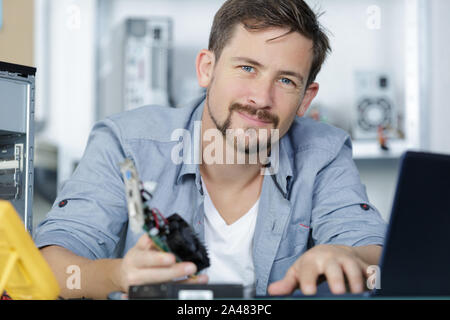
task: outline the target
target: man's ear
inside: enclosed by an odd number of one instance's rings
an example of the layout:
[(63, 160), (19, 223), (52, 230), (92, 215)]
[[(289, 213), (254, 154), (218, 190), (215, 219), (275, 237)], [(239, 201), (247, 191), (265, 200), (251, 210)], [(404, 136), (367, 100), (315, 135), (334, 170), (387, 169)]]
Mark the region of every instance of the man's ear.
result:
[(297, 112), (297, 116), (302, 117), (304, 116), (308, 109), (311, 104), (311, 103), (316, 96), (319, 90), (319, 84), (315, 82), (311, 83), (313, 84), (310, 84), (308, 88), (307, 88), (300, 106)]
[(212, 80), (215, 60), (215, 56), (213, 52), (205, 49), (202, 49), (198, 54), (196, 60), (196, 71), (199, 85), (204, 88), (207, 88)]

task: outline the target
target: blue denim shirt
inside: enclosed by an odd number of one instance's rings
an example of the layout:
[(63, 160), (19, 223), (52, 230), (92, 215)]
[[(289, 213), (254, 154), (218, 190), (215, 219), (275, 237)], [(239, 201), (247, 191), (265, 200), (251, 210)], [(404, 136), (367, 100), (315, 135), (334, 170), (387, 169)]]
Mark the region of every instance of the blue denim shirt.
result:
[[(175, 109), (157, 106), (147, 106), (112, 116), (95, 124), (82, 159), (71, 178), (63, 184), (50, 212), (37, 228), (34, 240), (37, 246), (58, 245), (66, 248), (78, 255), (93, 259), (122, 257), (137, 241), (141, 234), (132, 233), (128, 223), (127, 204), (119, 164), (127, 157), (133, 159), (141, 179), (159, 183), (151, 204), (167, 216), (177, 213), (190, 223), (200, 238), (204, 241), (204, 224), (203, 193), (198, 164), (184, 162), (177, 164), (171, 160), (172, 150), (180, 143), (170, 138), (174, 130), (184, 128), (193, 134), (195, 121), (201, 120), (204, 103), (203, 99), (189, 107)], [(352, 157), (351, 141), (347, 133), (335, 127), (306, 118), (297, 118), (279, 144), (279, 167), (275, 174), (264, 177), (253, 243), (256, 294), (261, 295), (267, 294), (267, 285), (284, 277), (287, 270), (307, 249), (318, 244), (338, 244), (352, 246), (383, 245), (386, 224), (378, 212), (369, 202)]]

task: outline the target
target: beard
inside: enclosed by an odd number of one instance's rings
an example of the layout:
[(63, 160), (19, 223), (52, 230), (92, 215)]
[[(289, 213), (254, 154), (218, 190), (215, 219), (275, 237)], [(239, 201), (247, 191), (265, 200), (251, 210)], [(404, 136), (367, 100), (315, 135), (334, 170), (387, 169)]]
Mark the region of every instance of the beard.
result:
[[(269, 129), (263, 128), (258, 129), (252, 127), (242, 128), (249, 141), (246, 140), (244, 146), (237, 141), (238, 139), (236, 129), (231, 129), (232, 121), (232, 116), (234, 112), (239, 112), (250, 116), (256, 118), (261, 121), (273, 124), (273, 129), (278, 129), (279, 117), (264, 109), (256, 108), (249, 105), (245, 105), (238, 103), (233, 103), (228, 109), (228, 114), (226, 119), (221, 124), (216, 118), (211, 111), (209, 95), (210, 88), (208, 88), (206, 96), (206, 105), (209, 115), (217, 129), (219, 130), (227, 142), (233, 145), (234, 149), (237, 151), (243, 152), (247, 155), (256, 152), (258, 153), (262, 150), (267, 150), (267, 153), (270, 154), (271, 145), (270, 147), (271, 135)], [(264, 135), (267, 139), (263, 144), (257, 136), (259, 135), (254, 133), (259, 130), (265, 130), (269, 131)], [(230, 139), (230, 132), (234, 132), (232, 133)]]

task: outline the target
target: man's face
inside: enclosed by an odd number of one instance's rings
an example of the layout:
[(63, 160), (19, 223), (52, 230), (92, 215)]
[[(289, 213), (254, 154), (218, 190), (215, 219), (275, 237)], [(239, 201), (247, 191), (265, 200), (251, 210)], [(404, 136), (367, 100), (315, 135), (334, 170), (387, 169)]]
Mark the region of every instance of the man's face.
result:
[[(278, 129), (280, 138), (287, 132), (296, 115), (303, 116), (313, 97), (306, 103), (302, 103), (307, 88), (305, 88), (313, 58), (312, 41), (295, 32), (289, 33), (287, 29), (281, 28), (273, 28), (257, 31), (248, 31), (241, 25), (237, 25), (234, 32), (233, 36), (224, 48), (218, 61), (211, 59), (209, 75), (203, 85), (207, 87), (207, 96), (206, 105), (208, 114), (213, 124), (225, 135), (227, 129), (255, 129), (257, 133), (261, 130), (267, 130), (270, 139), (270, 129)], [(313, 90), (314, 96), (317, 90)]]

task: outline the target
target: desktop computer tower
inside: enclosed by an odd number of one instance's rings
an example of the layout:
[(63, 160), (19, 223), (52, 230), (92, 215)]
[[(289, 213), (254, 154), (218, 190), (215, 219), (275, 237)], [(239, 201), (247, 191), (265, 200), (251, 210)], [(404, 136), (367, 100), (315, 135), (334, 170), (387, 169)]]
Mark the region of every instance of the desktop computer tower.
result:
[(34, 117), (35, 77), (36, 69), (34, 68), (4, 62), (0, 62), (0, 199), (10, 201), (21, 217), (27, 230), (31, 235), (33, 226), (32, 213), (33, 185), (34, 133)]
[(100, 52), (100, 65), (98, 92), (97, 121), (113, 114), (152, 104), (172, 106), (171, 95), (172, 53), (172, 18), (164, 17), (132, 18), (131, 17), (126, 19), (113, 30), (108, 38), (109, 42), (103, 46)]

